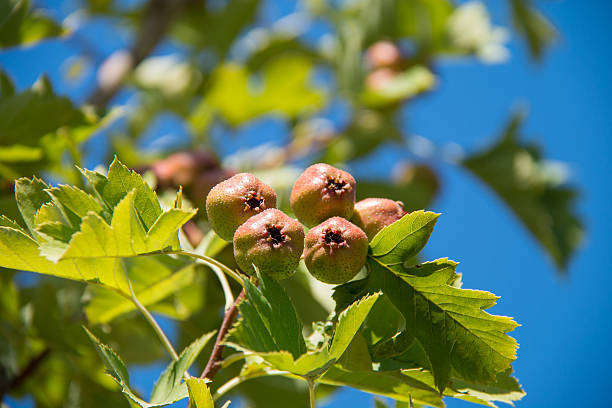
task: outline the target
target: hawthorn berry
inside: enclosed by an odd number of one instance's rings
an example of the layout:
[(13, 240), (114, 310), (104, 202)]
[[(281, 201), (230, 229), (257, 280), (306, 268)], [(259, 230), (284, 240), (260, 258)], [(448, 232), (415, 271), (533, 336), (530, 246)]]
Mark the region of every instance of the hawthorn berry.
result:
[(402, 56), (399, 48), (393, 42), (387, 41), (378, 41), (370, 46), (366, 52), (366, 59), (373, 68), (379, 68), (383, 67), (396, 66), (402, 62)]
[(309, 230), (305, 240), (304, 256), (305, 264), (310, 273), (319, 281), (330, 284), (341, 284), (347, 282), (353, 278), (365, 264), (368, 248), (368, 239), (364, 231), (344, 218), (338, 217), (333, 217)]
[(288, 278), (296, 271), (304, 248), (304, 229), (298, 221), (288, 216), (278, 209), (269, 209), (250, 218), (236, 230), (233, 240), (234, 257), (238, 265), (247, 275), (255, 275), (254, 264), (262, 272), (278, 280)]
[(214, 186), (208, 194), (206, 200), (206, 211), (212, 227), (221, 238), (227, 241), (231, 241), (237, 228), (251, 217), (276, 206), (276, 194), (272, 188), (250, 173), (240, 173)]
[(352, 215), (355, 201), (355, 179), (348, 173), (327, 164), (319, 163), (308, 167), (298, 178), (293, 187), (290, 198), (291, 208), (300, 222), (309, 227), (314, 226), (331, 217), (337, 216), (349, 219)]
[(356, 203), (351, 221), (353, 223), (362, 229), (366, 234), (370, 240), (382, 229), (403, 217), (406, 213), (404, 210), (402, 202), (383, 198), (367, 198)]

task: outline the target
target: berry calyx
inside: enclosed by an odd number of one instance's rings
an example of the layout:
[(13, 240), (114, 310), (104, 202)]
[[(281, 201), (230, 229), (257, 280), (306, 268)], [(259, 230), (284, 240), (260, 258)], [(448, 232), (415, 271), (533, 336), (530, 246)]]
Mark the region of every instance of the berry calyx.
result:
[(234, 251), (234, 257), (241, 270), (250, 276), (255, 274), (254, 264), (262, 272), (278, 280), (290, 277), (297, 269), (304, 246), (304, 231), (302, 225), (296, 220), (288, 216), (278, 209), (269, 209), (250, 218), (237, 229), (233, 237)]
[(342, 231), (338, 229), (326, 228), (322, 233), (321, 237), (326, 244), (333, 248), (333, 247), (346, 246), (346, 242), (342, 235)]
[(219, 236), (225, 240), (231, 241), (237, 228), (251, 217), (276, 206), (276, 194), (272, 188), (250, 173), (240, 173), (218, 184), (210, 190), (206, 199), (206, 211), (212, 227)]
[(402, 202), (383, 198), (367, 198), (356, 203), (351, 221), (365, 232), (369, 240), (372, 240), (377, 233), (385, 227), (393, 223), (403, 217), (406, 213), (404, 210)]
[(352, 214), (355, 201), (355, 180), (349, 173), (320, 162), (309, 167), (297, 178), (291, 193), (290, 204), (298, 220), (307, 226), (312, 227), (331, 217), (337, 216), (349, 219)]
[(309, 231), (305, 239), (304, 260), (307, 268), (313, 277), (322, 282), (332, 284), (341, 284), (347, 282), (353, 278), (365, 264), (368, 248), (368, 239), (364, 231), (344, 218), (338, 217), (333, 217), (316, 226)]
[(265, 206), (265, 199), (259, 194), (255, 191), (250, 191), (243, 197), (244, 205), (244, 211), (251, 211), (258, 212), (262, 210)]

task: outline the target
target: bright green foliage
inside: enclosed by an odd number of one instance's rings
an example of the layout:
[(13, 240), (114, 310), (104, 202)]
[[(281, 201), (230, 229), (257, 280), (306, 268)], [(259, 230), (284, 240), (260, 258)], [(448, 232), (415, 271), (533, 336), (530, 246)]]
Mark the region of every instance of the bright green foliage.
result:
[(370, 253), (373, 258), (382, 263), (390, 267), (395, 267), (415, 256), (424, 248), (433, 230), (439, 214), (421, 211), (415, 211), (380, 231), (372, 240), (370, 245), (371, 249)]
[(205, 102), (211, 109), (215, 110), (232, 125), (238, 125), (263, 114), (271, 114), (294, 118), (303, 113), (321, 108), (324, 101), (324, 94), (315, 88), (308, 82), (313, 66), (309, 60), (298, 56), (288, 56), (273, 60), (263, 68), (261, 89), (254, 90), (250, 83), (249, 72), (242, 66), (234, 64), (228, 64), (220, 67), (215, 74), (214, 82)]
[(335, 333), (331, 345), (325, 344), (319, 349), (307, 352), (305, 343), (301, 333), (301, 326), (292, 303), (278, 283), (262, 274), (260, 275), (261, 291), (245, 279), (245, 287), (248, 300), (240, 304), (241, 319), (230, 333), (228, 344), (237, 349), (256, 353), (274, 368), (305, 377), (318, 377), (341, 357), (358, 331), (379, 295), (375, 294), (355, 303), (340, 313)]
[(519, 138), (520, 126), (523, 119), (521, 115), (516, 115), (510, 122), (498, 142), (486, 151), (472, 155), (464, 160), (463, 165), (476, 175), (496, 192), (513, 210), (519, 218), (546, 250), (560, 269), (564, 270), (571, 256), (582, 241), (583, 227), (575, 212), (574, 205), (578, 192), (574, 189), (566, 185), (563, 169), (543, 159), (538, 147), (534, 144), (521, 142)]
[(194, 408), (214, 408), (214, 402), (206, 381), (205, 379), (195, 378), (190, 378), (186, 380), (191, 406)]
[(255, 287), (248, 279), (244, 279), (245, 291), (248, 300), (240, 303), (239, 308), (242, 318), (235, 326), (231, 333), (230, 342), (239, 345), (256, 352), (284, 351), (295, 358), (297, 358), (306, 352), (306, 346), (302, 334), (302, 325), (290, 299), (278, 283), (264, 274), (259, 274), (260, 288)]
[(169, 401), (176, 401), (185, 398), (185, 392), (186, 384), (181, 381), (183, 375), (189, 368), (206, 345), (213, 337), (215, 333), (211, 332), (203, 335), (188, 346), (179, 356), (178, 360), (172, 362), (161, 375), (154, 387), (151, 396), (151, 403), (163, 403)]
[(517, 381), (506, 372), (498, 374), (496, 383), (490, 386), (479, 386), (469, 385), (459, 380), (454, 380), (453, 385), (445, 389), (441, 396), (435, 387), (433, 377), (430, 372), (419, 369), (394, 370), (381, 372), (348, 370), (338, 366), (334, 366), (328, 370), (319, 382), (326, 384), (354, 387), (374, 394), (392, 398), (399, 402), (409, 403), (411, 399), (416, 404), (435, 407), (444, 407), (443, 396), (451, 397), (495, 408), (497, 402), (502, 402), (510, 404), (521, 399), (525, 394), (521, 389)]
[(121, 386), (121, 390), (127, 398), (143, 408), (151, 408), (164, 406), (188, 397), (188, 392), (186, 383), (181, 381), (183, 375), (193, 363), (195, 359), (209, 340), (213, 337), (214, 333), (208, 333), (195, 340), (191, 345), (182, 352), (177, 361), (172, 362), (162, 374), (156, 384), (151, 397), (151, 402), (147, 402), (138, 397), (130, 388), (127, 368), (121, 359), (109, 346), (102, 343), (90, 332), (86, 328), (85, 330), (96, 347), (100, 356), (104, 362), (108, 370), (108, 374)]
[(381, 89), (364, 91), (362, 98), (365, 105), (371, 107), (382, 106), (398, 102), (402, 100), (412, 98), (420, 94), (430, 90), (435, 86), (436, 80), (434, 74), (426, 68), (422, 66), (417, 66), (403, 72), (384, 85)]
[(49, 37), (55, 37), (66, 33), (65, 29), (48, 17), (44, 16), (40, 11), (30, 9), (30, 0), (0, 0), (0, 48), (8, 47), (18, 45), (27, 45)]
[[(183, 262), (175, 260), (169, 257), (144, 257), (125, 260), (124, 265), (138, 299), (145, 306), (155, 305), (178, 291), (195, 283), (197, 274), (202, 272), (196, 264), (190, 264), (185, 266)], [(130, 299), (111, 291), (93, 285), (90, 289), (91, 301), (84, 307), (90, 324), (107, 323), (120, 316), (137, 308)]]
[(109, 110), (104, 116), (99, 116), (88, 108), (78, 108), (67, 98), (55, 94), (48, 79), (44, 75), (30, 88), (17, 93), (11, 79), (0, 69), (0, 123), (3, 129), (0, 141), (0, 181), (4, 179), (8, 180), (39, 173), (42, 167), (77, 183), (75, 169), (66, 168), (62, 166), (63, 155), (69, 150), (76, 161), (80, 160), (79, 154), (76, 148), (91, 137), (94, 133), (103, 129), (113, 123), (124, 112), (119, 108)]
[[(31, 87), (16, 86), (7, 73), (0, 69), (0, 355), (7, 380), (17, 378), (28, 362), (42, 356), (43, 362), (10, 397), (32, 396), (37, 407), (79, 406), (90, 407), (162, 406), (189, 396), (191, 408), (212, 408), (224, 380), (245, 381), (231, 390), (253, 406), (284, 407), (289, 400), (297, 405), (308, 395), (305, 379), (317, 381), (317, 396), (329, 395), (339, 385), (394, 399), (396, 408), (444, 406), (444, 396), (489, 406), (517, 401), (525, 394), (511, 372), (517, 344), (506, 334), (517, 326), (511, 319), (486, 313), (498, 298), (487, 292), (462, 289), (456, 263), (445, 258), (416, 264), (440, 215), (419, 210), (430, 206), (445, 181), (435, 171), (439, 151), (420, 162), (431, 134), (413, 135), (407, 121), (415, 98), (441, 90), (437, 67), (441, 57), (500, 63), (508, 56), (504, 31), (482, 2), (438, 0), (305, 1), (295, 13), (278, 22), (262, 21), (260, 11), (269, 5), (259, 0), (136, 2), (128, 7), (113, 0), (86, 0), (74, 16), (87, 14), (84, 24), (111, 18), (135, 36), (126, 49), (138, 53), (118, 91), (127, 83), (135, 97), (126, 109), (120, 97), (82, 105), (56, 93), (44, 73)], [(265, 276), (243, 282), (248, 297), (239, 304), (239, 318), (225, 340), (234, 350), (227, 348), (221, 358), (236, 358), (211, 380), (182, 377), (222, 323), (225, 288), (235, 297), (240, 288), (234, 280), (228, 286), (205, 266), (214, 257), (214, 271), (232, 275), (236, 266), (231, 246), (209, 230), (205, 212), (183, 209), (182, 193), (170, 204), (178, 183), (170, 185), (150, 168), (171, 151), (148, 150), (151, 124), (168, 114), (183, 126), (190, 139), (184, 146), (216, 152), (219, 139), (272, 119), (284, 134), (271, 147), (265, 134), (255, 136), (237, 154), (199, 172), (183, 185), (186, 203), (200, 203), (218, 172), (232, 169), (254, 173), (278, 192), (278, 209), (289, 211), (289, 192), (303, 165), (319, 162), (350, 167), (390, 148), (398, 160), (384, 164), (389, 173), (358, 180), (357, 199), (379, 196), (402, 201), (411, 213), (379, 233), (370, 244), (367, 271), (360, 280), (334, 288), (335, 312), (329, 289), (312, 281), (303, 269), (281, 285)], [(516, 118), (500, 141), (490, 149), (470, 156), (460, 163), (491, 187), (512, 209), (562, 270), (578, 247), (583, 230), (572, 206), (578, 192), (565, 185), (562, 174), (542, 157), (537, 146), (519, 141)], [(0, 0), (0, 48), (31, 44), (67, 33), (66, 29), (25, 0)], [(143, 309), (175, 319), (180, 357), (162, 373), (148, 402), (131, 390), (126, 364), (150, 364), (167, 356)], [(507, 0), (515, 30), (524, 38), (533, 59), (539, 60), (558, 34), (530, 0)], [(388, 82), (373, 86), (368, 50), (380, 40), (400, 46), (401, 57), (388, 69)], [(110, 145), (105, 157), (95, 156), (100, 163), (110, 163), (114, 154), (143, 173), (143, 178), (115, 159), (106, 173), (78, 168), (92, 159), (90, 139), (97, 134)], [(11, 269), (35, 272), (74, 281), (40, 278), (34, 285), (20, 286)], [(177, 44), (174, 55), (149, 56), (169, 40)], [(62, 70), (72, 63), (100, 62), (86, 52), (62, 63)], [(75, 52), (91, 47), (74, 36)], [(311, 36), (322, 28), (327, 33), (315, 42)], [(303, 327), (313, 323), (313, 332), (305, 339)], [(102, 83), (104, 70), (88, 76)], [(80, 326), (90, 326), (104, 344)], [(102, 375), (102, 360), (112, 376)], [(196, 245), (198, 228), (205, 238)]]
[(539, 12), (533, 6), (531, 0), (511, 0), (510, 3), (513, 16), (513, 22), (517, 30), (525, 39), (532, 57), (538, 61), (542, 59), (545, 49), (551, 45), (554, 41), (558, 39), (558, 33), (550, 22)]
[(404, 329), (389, 327), (392, 336), (372, 344), (375, 357), (394, 358), (419, 347), (422, 358), (408, 360), (431, 370), (435, 379), (435, 385), (441, 392), (449, 385), (453, 371), (470, 382), (486, 384), (494, 381), (498, 373), (507, 370), (514, 359), (517, 346), (516, 342), (506, 334), (518, 325), (509, 318), (487, 314), (484, 310), (494, 305), (497, 297), (487, 292), (461, 289), (455, 286), (458, 279), (455, 262), (443, 259), (414, 266), (407, 264), (425, 246), (437, 218), (437, 214), (425, 212), (414, 212), (379, 232), (372, 242), (368, 265), (371, 272), (367, 278), (338, 287), (334, 295), (339, 310), (354, 299), (369, 293), (381, 292), (404, 317)]
[(0, 245), (6, 254), (0, 261), (0, 266), (46, 274), (98, 284), (129, 296), (130, 292), (127, 282), (123, 264), (118, 257), (132, 257), (169, 248), (178, 249), (177, 231), (196, 211), (171, 208), (163, 212), (154, 192), (148, 187), (138, 174), (131, 172), (116, 160), (111, 166), (107, 177), (95, 173), (85, 172), (92, 181), (97, 198), (75, 187), (63, 186), (50, 188), (40, 180), (19, 179), (16, 185), (17, 201), (24, 220), (31, 232), (32, 237), (20, 228), (0, 227)]
[[(189, 394), (190, 403), (192, 408), (214, 408), (214, 401), (210, 392), (210, 390), (205, 379), (196, 378), (192, 377), (185, 381), (187, 385)], [(227, 401), (221, 408), (227, 408), (230, 404), (231, 401)]]

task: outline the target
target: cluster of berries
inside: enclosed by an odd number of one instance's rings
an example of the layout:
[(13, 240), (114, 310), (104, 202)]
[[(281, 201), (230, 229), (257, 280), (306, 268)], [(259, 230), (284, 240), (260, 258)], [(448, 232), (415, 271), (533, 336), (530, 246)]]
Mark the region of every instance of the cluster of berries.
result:
[[(372, 239), (378, 231), (396, 221), (405, 214), (402, 203), (382, 198), (369, 198), (355, 203), (355, 179), (348, 173), (327, 164), (315, 164), (306, 169), (296, 181), (291, 192), (290, 203), (297, 221), (276, 208), (276, 192), (252, 174), (244, 173), (238, 174), (212, 188), (206, 199), (206, 211), (212, 227), (221, 238), (233, 242), (234, 257), (239, 267), (248, 275), (255, 274), (254, 265), (262, 272), (278, 280), (290, 277), (296, 270), (303, 253), (306, 267), (315, 278), (328, 284), (340, 284), (351, 280), (365, 264), (368, 248), (368, 239)], [(305, 235), (303, 225), (311, 228)]]
[(398, 46), (392, 42), (388, 41), (378, 41), (370, 46), (366, 52), (366, 60), (371, 70), (366, 77), (366, 87), (372, 90), (379, 91), (385, 88), (405, 67), (406, 61)]

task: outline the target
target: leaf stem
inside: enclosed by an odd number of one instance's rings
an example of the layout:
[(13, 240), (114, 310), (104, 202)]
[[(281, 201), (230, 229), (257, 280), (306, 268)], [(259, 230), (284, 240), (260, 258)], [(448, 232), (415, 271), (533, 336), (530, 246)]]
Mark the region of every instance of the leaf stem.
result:
[(233, 364), (238, 361), (243, 360), (246, 356), (246, 354), (242, 353), (235, 353), (233, 354), (228, 356), (219, 362), (219, 363), (223, 369)]
[(222, 396), (241, 383), (250, 379), (266, 376), (274, 376), (278, 375), (282, 376), (291, 374), (285, 371), (275, 370), (270, 370), (266, 371), (256, 372), (248, 375), (242, 376), (236, 376), (229, 380), (217, 389), (213, 396), (213, 398), (215, 401)]
[[(164, 254), (168, 254), (181, 255), (190, 257), (198, 259), (202, 263), (207, 265), (211, 267), (215, 267), (219, 269), (229, 276), (242, 286), (244, 286), (243, 279), (237, 272), (229, 268), (222, 263), (212, 258), (205, 255), (200, 255), (192, 252), (181, 250), (171, 251), (161, 251), (160, 253)], [(151, 253), (152, 256), (156, 253)]]
[(315, 384), (313, 380), (312, 379), (308, 379), (307, 381), (309, 390), (309, 396), (310, 408), (316, 408), (315, 401)]
[(161, 328), (152, 315), (140, 302), (137, 298), (134, 291), (131, 283), (128, 278), (128, 282), (131, 294), (131, 299), (152, 327), (173, 359), (173, 360), (178, 361), (178, 355), (174, 349), (171, 343)]
[[(219, 268), (214, 266), (208, 265), (213, 271), (216, 275), (219, 281), (224, 293), (225, 301), (225, 305), (224, 310), (230, 309), (234, 303), (235, 300), (228, 281), (224, 273)], [(196, 262), (204, 264), (204, 261), (197, 259)]]

